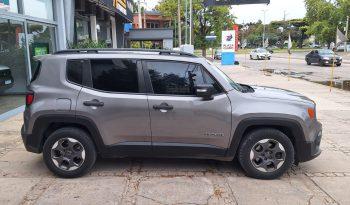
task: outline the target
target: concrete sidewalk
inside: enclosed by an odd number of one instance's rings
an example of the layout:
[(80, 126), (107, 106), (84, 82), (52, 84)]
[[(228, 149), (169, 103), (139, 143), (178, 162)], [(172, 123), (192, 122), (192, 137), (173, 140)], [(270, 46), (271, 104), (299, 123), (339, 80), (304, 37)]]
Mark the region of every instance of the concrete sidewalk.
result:
[(335, 89), (330, 92), (328, 87), (296, 79), (287, 80), (287, 78), (278, 75), (266, 76), (260, 72), (248, 70), (238, 67), (224, 67), (223, 70), (231, 76), (236, 82), (279, 87), (296, 91), (304, 94), (317, 102), (318, 106), (318, 111), (317, 115), (324, 127), (324, 134), (322, 145), (323, 153), (316, 159), (293, 168), (280, 179), (269, 181), (251, 179), (245, 176), (237, 163), (221, 162), (208, 160), (170, 159), (129, 159), (99, 160), (91, 173), (84, 177), (76, 179), (61, 179), (54, 176), (46, 169), (41, 155), (32, 154), (25, 151), (20, 138), (20, 127), (22, 123), (22, 116), (17, 116), (0, 123), (0, 204), (250, 204), (350, 204), (350, 110), (350, 92)]

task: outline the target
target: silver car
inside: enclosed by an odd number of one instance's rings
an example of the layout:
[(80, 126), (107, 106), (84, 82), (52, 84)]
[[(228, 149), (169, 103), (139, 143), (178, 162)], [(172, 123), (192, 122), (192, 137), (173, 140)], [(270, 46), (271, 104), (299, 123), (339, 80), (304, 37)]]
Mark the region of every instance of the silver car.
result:
[(100, 50), (70, 50), (62, 51), (40, 58), (40, 64), (28, 88), (22, 133), (23, 141), (27, 150), (36, 153), (42, 153), (47, 167), (54, 173), (62, 177), (78, 177), (88, 172), (94, 164), (97, 156), (106, 157), (163, 157), (200, 158), (231, 161), (236, 157), (248, 176), (263, 179), (273, 179), (279, 177), (294, 164), (316, 158), (321, 152), (319, 148), (322, 134), (322, 128), (316, 117), (316, 104), (306, 97), (290, 91), (267, 87), (252, 86), (235, 83), (219, 69), (206, 60), (187, 53), (161, 50), (102, 49)]

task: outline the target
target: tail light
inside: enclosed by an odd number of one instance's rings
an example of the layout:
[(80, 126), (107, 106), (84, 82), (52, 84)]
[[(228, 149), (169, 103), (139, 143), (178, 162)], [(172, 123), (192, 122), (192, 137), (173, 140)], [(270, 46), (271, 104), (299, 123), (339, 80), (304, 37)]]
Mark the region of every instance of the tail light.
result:
[(29, 106), (33, 103), (34, 99), (34, 92), (30, 91), (26, 93), (26, 105)]

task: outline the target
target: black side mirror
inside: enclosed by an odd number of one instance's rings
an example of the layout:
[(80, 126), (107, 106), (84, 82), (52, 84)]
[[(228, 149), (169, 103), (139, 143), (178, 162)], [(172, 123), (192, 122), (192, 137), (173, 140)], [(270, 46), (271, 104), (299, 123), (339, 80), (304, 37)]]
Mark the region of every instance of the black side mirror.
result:
[(202, 99), (207, 101), (213, 99), (213, 95), (215, 90), (213, 85), (209, 84), (204, 84), (202, 85), (197, 85), (195, 88), (196, 96), (204, 98)]

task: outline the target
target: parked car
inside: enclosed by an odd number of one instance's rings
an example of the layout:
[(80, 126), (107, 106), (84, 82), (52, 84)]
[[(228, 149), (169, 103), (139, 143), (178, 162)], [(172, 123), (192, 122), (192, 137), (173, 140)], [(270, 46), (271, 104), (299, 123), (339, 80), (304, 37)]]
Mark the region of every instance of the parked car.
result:
[(293, 164), (310, 160), (321, 154), (320, 145), (322, 134), (322, 126), (317, 119), (315, 102), (295, 92), (274, 88), (244, 85), (234, 82), (212, 63), (203, 58), (181, 52), (162, 50), (147, 51), (143, 50), (97, 49), (99, 50), (66, 50), (40, 58), (40, 66), (35, 72), (26, 96), (26, 107), (24, 113), (24, 124), (21, 131), (24, 144), (28, 152), (43, 153), (44, 162), (51, 171), (61, 177), (78, 177), (86, 173), (93, 167), (97, 155), (104, 157), (163, 157), (196, 158), (231, 161), (236, 157), (248, 176), (263, 179), (274, 179), (286, 172)]
[(9, 67), (2, 65), (0, 65), (0, 92), (2, 92), (12, 87), (14, 83), (14, 80), (12, 75), (11, 70)]
[[(335, 49), (339, 52), (344, 52), (345, 50), (345, 45), (346, 44), (342, 43)], [(348, 42), (346, 48), (347, 46), (347, 51), (350, 51), (350, 42)]]
[(336, 54), (331, 50), (327, 49), (319, 49), (317, 50), (313, 50), (309, 53), (307, 54), (305, 58), (307, 65), (311, 65), (311, 64), (315, 63), (321, 66), (330, 65), (332, 65), (334, 60), (334, 64), (337, 66), (341, 66), (342, 62), (342, 57)]
[(214, 59), (219, 60), (221, 60), (222, 56), (222, 51), (220, 50), (216, 50), (214, 55)]
[(271, 58), (271, 53), (267, 50), (264, 48), (258, 48), (253, 50), (252, 50), (250, 54), (250, 59), (252, 60), (254, 59), (259, 60), (266, 59), (270, 60)]

